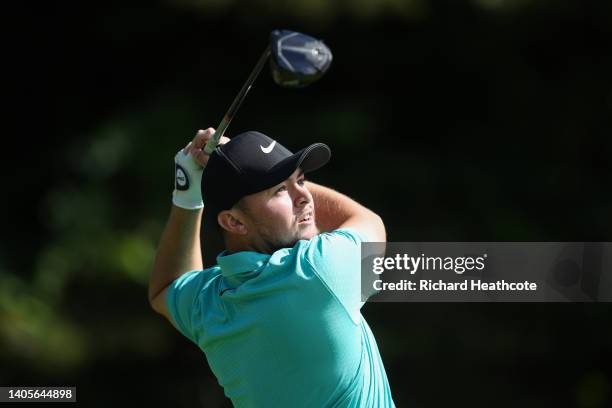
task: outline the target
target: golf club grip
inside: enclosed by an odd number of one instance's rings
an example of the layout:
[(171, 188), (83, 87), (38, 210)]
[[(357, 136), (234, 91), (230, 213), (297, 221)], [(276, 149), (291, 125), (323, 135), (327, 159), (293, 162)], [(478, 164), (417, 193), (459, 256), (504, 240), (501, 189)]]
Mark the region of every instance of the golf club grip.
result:
[(204, 152), (210, 155), (215, 149), (218, 144), (221, 137), (229, 125), (231, 118), (225, 116), (219, 125), (216, 129), (215, 132), (204, 147)]
[(207, 143), (204, 150), (207, 154), (211, 154), (217, 146), (222, 135), (227, 128), (250, 89), (252, 85), (258, 76), (269, 57), (271, 53), (271, 47), (268, 43), (268, 45), (260, 57), (257, 63), (239, 92), (236, 96), (220, 124), (216, 130), (213, 136)]

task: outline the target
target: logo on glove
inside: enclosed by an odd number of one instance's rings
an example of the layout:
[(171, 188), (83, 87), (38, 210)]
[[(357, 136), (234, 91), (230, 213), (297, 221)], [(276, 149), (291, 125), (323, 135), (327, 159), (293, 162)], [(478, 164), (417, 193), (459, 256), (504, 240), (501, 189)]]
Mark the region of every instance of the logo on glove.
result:
[(189, 189), (189, 180), (185, 171), (180, 165), (176, 164), (175, 177), (175, 187), (177, 190), (184, 191)]

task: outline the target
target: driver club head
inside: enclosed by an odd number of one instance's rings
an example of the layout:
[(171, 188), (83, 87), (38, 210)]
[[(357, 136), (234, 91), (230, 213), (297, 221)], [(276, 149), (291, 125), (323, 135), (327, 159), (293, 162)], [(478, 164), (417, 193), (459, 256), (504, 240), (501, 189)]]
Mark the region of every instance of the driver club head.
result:
[(241, 89), (234, 99), (215, 132), (204, 148), (205, 153), (211, 154), (215, 149), (221, 137), (229, 125), (269, 57), (273, 79), (278, 85), (289, 88), (299, 88), (304, 87), (314, 82), (324, 75), (331, 65), (332, 55), (328, 47), (321, 41), (301, 33), (287, 30), (274, 30), (271, 34), (269, 43)]
[(274, 30), (270, 36), (271, 52), (270, 65), (274, 81), (281, 86), (291, 88), (298, 88), (306, 86), (316, 81), (326, 73), (332, 63), (332, 54), (330, 50), (322, 41), (307, 35), (293, 31), (285, 30)]

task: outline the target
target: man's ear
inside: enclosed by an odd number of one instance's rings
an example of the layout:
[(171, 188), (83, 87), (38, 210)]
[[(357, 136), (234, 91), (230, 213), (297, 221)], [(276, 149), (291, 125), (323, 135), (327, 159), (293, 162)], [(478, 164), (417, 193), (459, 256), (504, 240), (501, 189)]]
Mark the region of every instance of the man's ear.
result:
[(232, 209), (233, 210), (224, 210), (219, 213), (217, 217), (218, 222), (221, 227), (228, 232), (233, 233), (239, 235), (246, 235), (248, 231), (246, 225), (242, 222), (241, 215), (236, 210)]

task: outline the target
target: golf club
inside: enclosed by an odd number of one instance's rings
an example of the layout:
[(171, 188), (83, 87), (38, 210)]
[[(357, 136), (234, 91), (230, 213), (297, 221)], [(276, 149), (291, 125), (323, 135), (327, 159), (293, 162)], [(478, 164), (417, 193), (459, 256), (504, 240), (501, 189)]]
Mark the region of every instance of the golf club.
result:
[(332, 59), (332, 54), (329, 48), (321, 41), (304, 34), (287, 30), (273, 30), (270, 36), (270, 41), (268, 45), (220, 123), (212, 137), (207, 143), (204, 150), (207, 154), (211, 154), (218, 144), (221, 137), (226, 130), (269, 57), (272, 76), (276, 84), (289, 88), (298, 88), (306, 86), (318, 80), (330, 67)]

